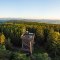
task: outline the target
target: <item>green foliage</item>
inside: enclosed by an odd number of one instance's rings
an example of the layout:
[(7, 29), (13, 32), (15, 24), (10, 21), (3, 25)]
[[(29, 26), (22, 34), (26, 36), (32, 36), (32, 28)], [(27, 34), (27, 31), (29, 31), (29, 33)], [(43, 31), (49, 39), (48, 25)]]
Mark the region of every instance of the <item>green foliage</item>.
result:
[(5, 45), (1, 45), (0, 43), (0, 50), (6, 50)]
[(11, 52), (7, 50), (6, 49), (4, 45), (0, 45), (0, 60), (9, 60), (10, 58)]
[(39, 53), (38, 54), (34, 54), (34, 55), (36, 59), (37, 60), (51, 60), (51, 59), (48, 55), (47, 53), (42, 53), (44, 54)]
[[(14, 47), (12, 46), (21, 48), (22, 41), (21, 40), (21, 35), (23, 32), (23, 30), (24, 28), (30, 32), (35, 33), (35, 46), (34, 44), (35, 49), (37, 46), (38, 48), (43, 47), (46, 51), (46, 53), (47, 51), (49, 55), (52, 59), (52, 60), (56, 59), (54, 60), (60, 60), (59, 55), (60, 57), (60, 51), (59, 53), (60, 49), (60, 25), (58, 24), (47, 24), (43, 23), (29, 22), (22, 22), (24, 21), (17, 22), (19, 21), (15, 22), (17, 21), (11, 21), (13, 22), (9, 22), (2, 24), (0, 24), (0, 32), (2, 35), (2, 40), (3, 38), (2, 42), (5, 38), (6, 41), (5, 42), (4, 40), (5, 44), (8, 44), (4, 46), (6, 46), (7, 49), (7, 47), (10, 48), (9, 51), (11, 48), (11, 46)], [(13, 58), (15, 59), (19, 59), (18, 60), (20, 59), (20, 57), (24, 59), (22, 60), (24, 60), (25, 57), (26, 59), (27, 60), (27, 57), (24, 55), (21, 56), (21, 55), (17, 53), (13, 54), (11, 52), (12, 56), (17, 56)], [(5, 48), (4, 49), (1, 45), (0, 48), (0, 49), (5, 51), (7, 53), (6, 51), (8, 50), (4, 50)], [(42, 56), (42, 54), (41, 54), (37, 56), (39, 57), (37, 58), (41, 59), (42, 58), (38, 58)], [(44, 58), (42, 60), (46, 58), (44, 57)], [(44, 55), (45, 57), (45, 54), (43, 54)], [(3, 31), (3, 35), (2, 33)]]
[(12, 57), (13, 56), (12, 60), (30, 60), (30, 57), (27, 57), (26, 54), (21, 54), (17, 52), (13, 53)]

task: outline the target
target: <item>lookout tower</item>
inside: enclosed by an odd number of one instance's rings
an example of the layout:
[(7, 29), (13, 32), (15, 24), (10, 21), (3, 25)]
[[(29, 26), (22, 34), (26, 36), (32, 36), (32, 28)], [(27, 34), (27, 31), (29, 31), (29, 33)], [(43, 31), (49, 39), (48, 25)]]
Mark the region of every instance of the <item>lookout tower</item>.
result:
[(27, 31), (23, 34), (22, 33), (21, 39), (22, 37), (22, 50), (25, 52), (32, 54), (34, 42), (34, 35), (35, 37), (34, 33), (31, 33)]

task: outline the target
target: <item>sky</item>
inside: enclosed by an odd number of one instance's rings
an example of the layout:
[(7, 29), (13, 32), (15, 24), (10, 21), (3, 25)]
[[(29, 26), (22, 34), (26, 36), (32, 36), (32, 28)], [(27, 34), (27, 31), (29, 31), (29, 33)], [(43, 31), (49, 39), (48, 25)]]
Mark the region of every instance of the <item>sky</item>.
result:
[(0, 0), (0, 18), (23, 18), (36, 19), (60, 19), (60, 0)]

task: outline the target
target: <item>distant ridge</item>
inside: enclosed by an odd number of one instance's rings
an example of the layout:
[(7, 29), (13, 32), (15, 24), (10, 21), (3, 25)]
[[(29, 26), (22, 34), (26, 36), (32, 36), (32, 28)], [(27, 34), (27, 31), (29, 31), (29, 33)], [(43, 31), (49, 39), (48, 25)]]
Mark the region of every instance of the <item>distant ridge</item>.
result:
[(16, 18), (0, 18), (0, 23), (7, 22), (7, 21), (10, 22), (17, 22), (21, 21), (30, 22), (35, 22), (42, 23), (55, 24), (60, 24), (60, 20), (56, 20), (44, 19), (28, 19)]

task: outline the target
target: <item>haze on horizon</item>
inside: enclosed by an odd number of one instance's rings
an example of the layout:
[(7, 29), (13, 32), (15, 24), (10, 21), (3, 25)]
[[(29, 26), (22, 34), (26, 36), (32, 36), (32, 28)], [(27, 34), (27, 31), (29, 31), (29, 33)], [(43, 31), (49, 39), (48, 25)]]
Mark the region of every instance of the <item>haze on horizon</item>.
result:
[(24, 18), (37, 19), (60, 19), (60, 0), (0, 0), (0, 18)]

